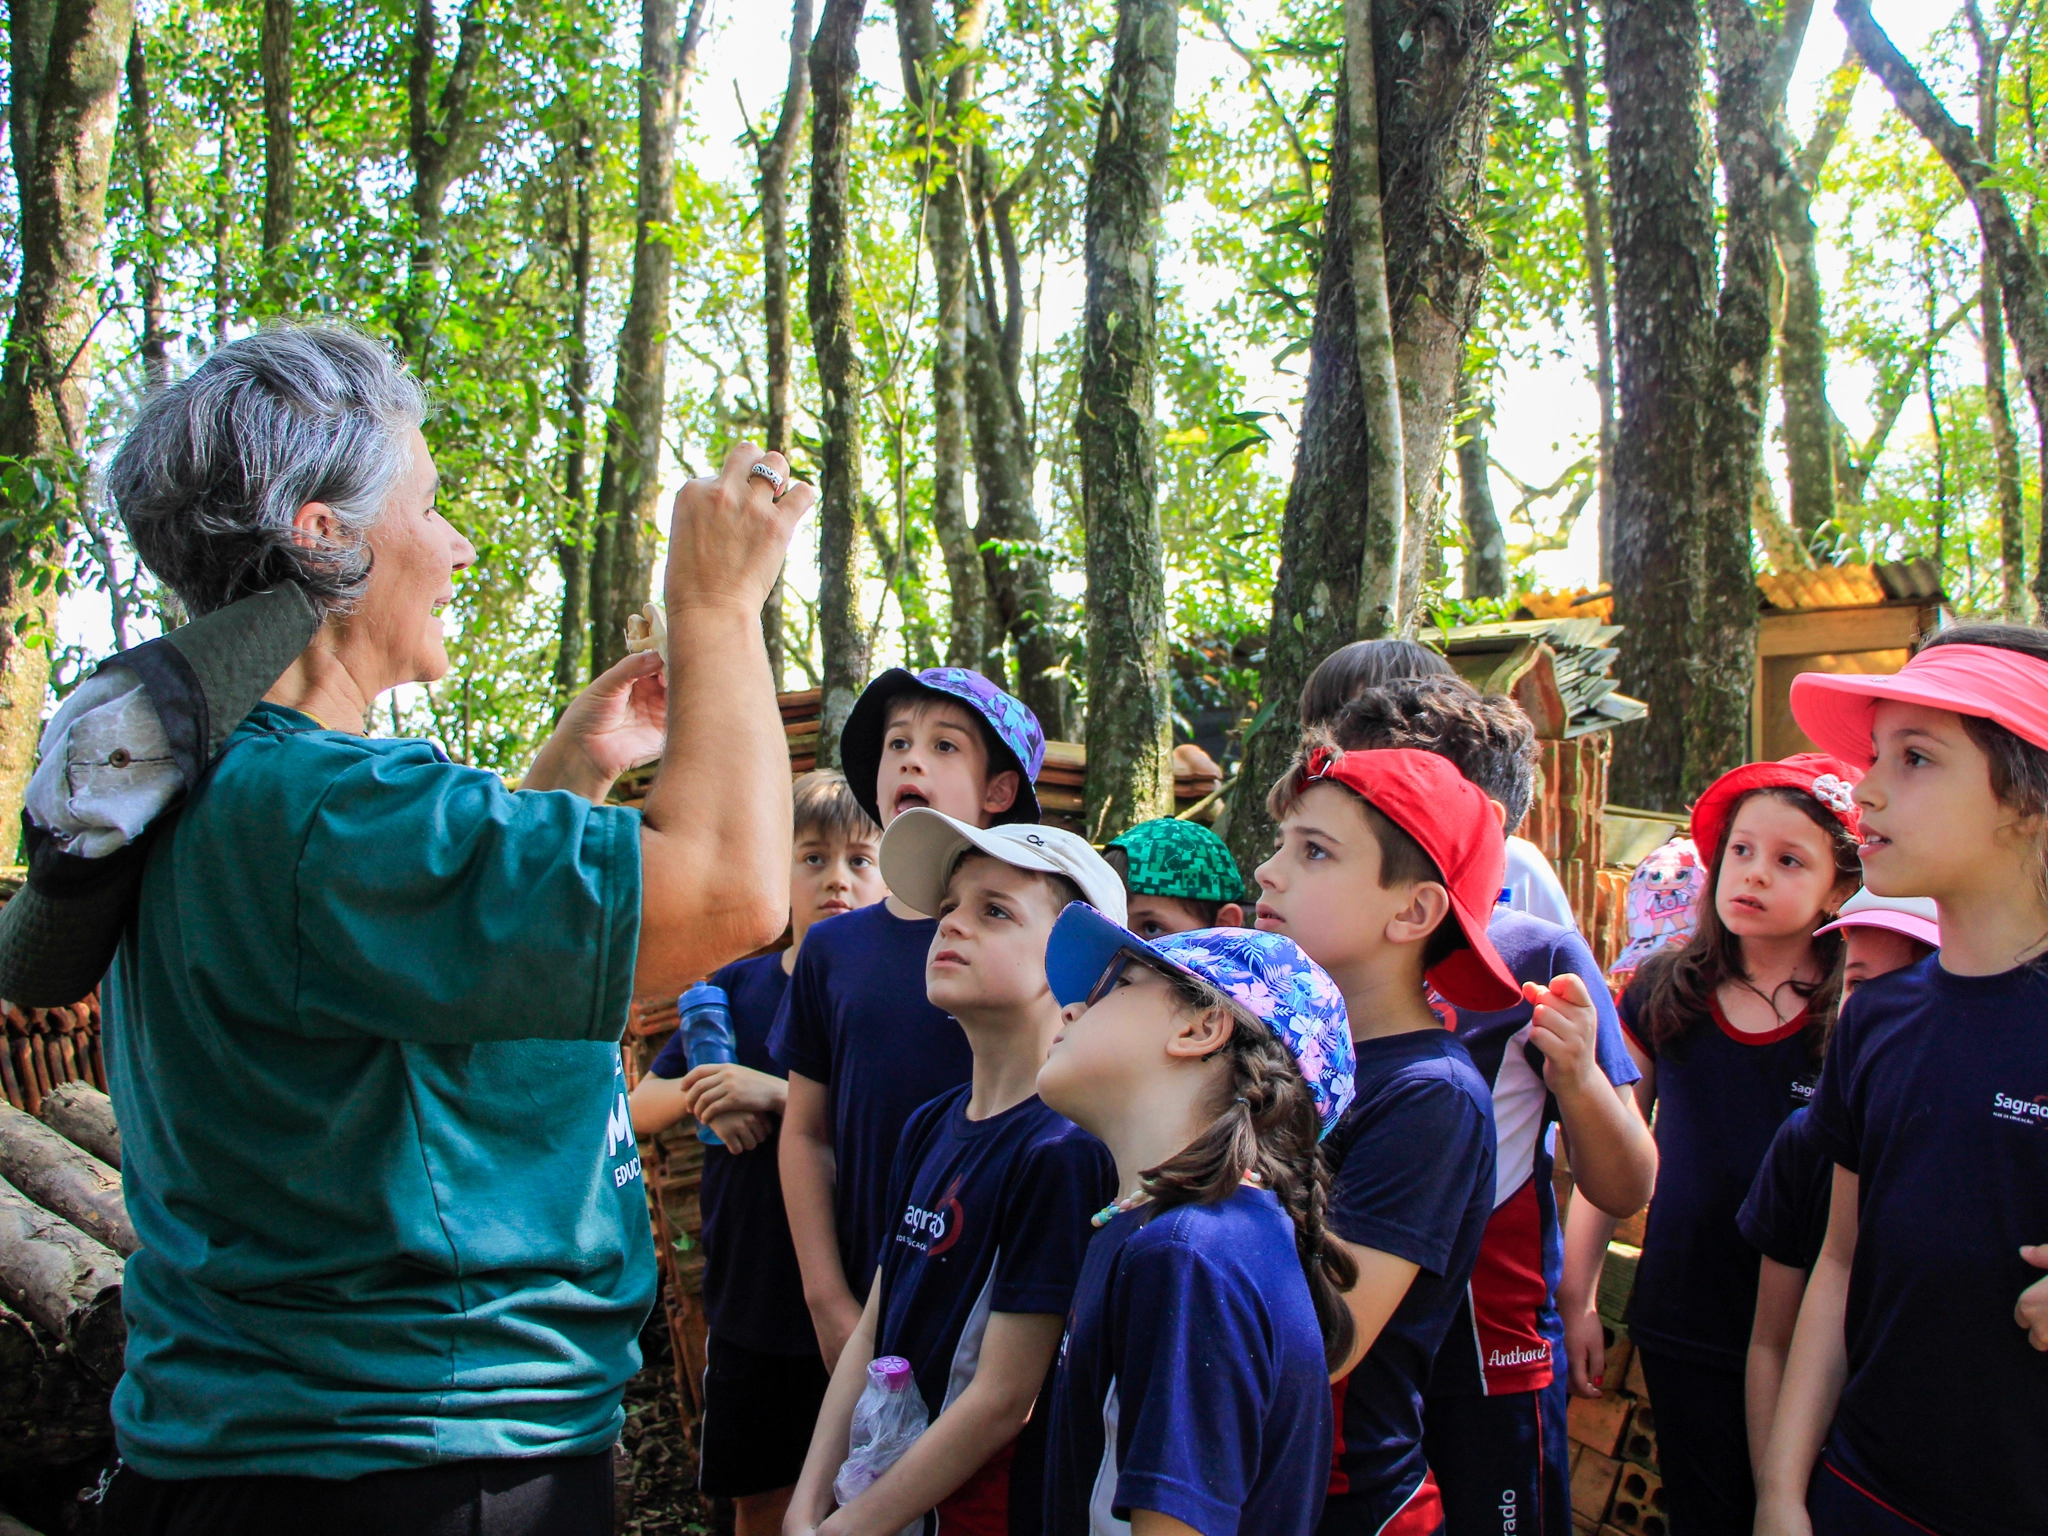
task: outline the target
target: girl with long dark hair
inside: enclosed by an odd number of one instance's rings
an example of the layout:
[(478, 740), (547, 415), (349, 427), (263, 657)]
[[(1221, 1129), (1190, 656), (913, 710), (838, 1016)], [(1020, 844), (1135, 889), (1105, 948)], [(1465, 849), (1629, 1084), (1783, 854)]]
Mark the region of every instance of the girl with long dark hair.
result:
[[(1780, 762), (1745, 765), (1715, 781), (1692, 808), (1693, 839), (1709, 859), (1707, 891), (1691, 941), (1646, 960), (1620, 1003), (1622, 1022), (1642, 1078), (1635, 1088), (1646, 1119), (1656, 1104), (1659, 1171), (1627, 1321), (1657, 1416), (1659, 1461), (1673, 1536), (1746, 1536), (1756, 1501), (1745, 1424), (1744, 1372), (1758, 1284), (1758, 1260), (1736, 1225), (1739, 1209), (1782, 1121), (1811, 1099), (1838, 998), (1840, 934), (1818, 934), (1858, 885), (1856, 770), (1832, 756), (1804, 754)], [(1614, 1224), (1591, 1210), (1576, 1213), (1568, 1231), (1566, 1292), (1576, 1298), (1597, 1295), (1597, 1267)]]

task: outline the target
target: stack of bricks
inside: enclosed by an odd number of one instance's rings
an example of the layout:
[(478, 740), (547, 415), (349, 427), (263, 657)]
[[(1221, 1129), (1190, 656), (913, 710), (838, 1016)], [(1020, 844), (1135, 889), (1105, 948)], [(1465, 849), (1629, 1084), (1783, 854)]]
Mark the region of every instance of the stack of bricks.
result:
[(39, 1114), (42, 1098), (61, 1082), (82, 1081), (106, 1092), (107, 1081), (99, 1037), (100, 1011), (97, 991), (70, 1007), (23, 1009), (10, 1002), (0, 1002), (0, 1018), (4, 1018), (4, 1048), (0, 1048), (0, 1090), (9, 1104), (30, 1114)]
[(1594, 732), (1569, 740), (1538, 739), (1538, 782), (1521, 835), (1541, 848), (1555, 869), (1582, 927), (1592, 928), (1589, 918), (1598, 909), (1598, 876), (1604, 861), (1604, 818), (1612, 746), (1609, 732)]
[(1640, 1251), (1644, 1217), (1640, 1214), (1617, 1229), (1602, 1276), (1599, 1308), (1608, 1341), (1601, 1397), (1593, 1399), (1572, 1398), (1568, 1409), (1573, 1524), (1589, 1536), (1668, 1536), (1669, 1524), (1659, 1472), (1654, 1412), (1643, 1382), (1641, 1365), (1621, 1324)]

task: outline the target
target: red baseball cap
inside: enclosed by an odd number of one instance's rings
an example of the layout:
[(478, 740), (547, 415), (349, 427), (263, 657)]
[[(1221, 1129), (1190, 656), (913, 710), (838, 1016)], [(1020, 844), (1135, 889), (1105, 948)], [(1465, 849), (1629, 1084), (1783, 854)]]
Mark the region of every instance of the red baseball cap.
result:
[(1443, 757), (1406, 747), (1346, 752), (1318, 747), (1299, 770), (1299, 786), (1330, 779), (1354, 791), (1416, 840), (1444, 875), (1453, 918), (1467, 943), (1426, 972), (1426, 979), (1439, 995), (1459, 1008), (1489, 1012), (1511, 1007), (1521, 999), (1521, 988), (1490, 942), (1487, 925), (1501, 891), (1505, 868), (1505, 838), (1492, 801)]
[(1860, 835), (1860, 812), (1853, 798), (1853, 788), (1862, 776), (1862, 770), (1826, 753), (1802, 753), (1779, 761), (1746, 764), (1719, 777), (1699, 798), (1691, 810), (1691, 834), (1701, 857), (1710, 867), (1718, 856), (1733, 807), (1743, 795), (1761, 788), (1791, 788), (1810, 794), (1853, 835)]

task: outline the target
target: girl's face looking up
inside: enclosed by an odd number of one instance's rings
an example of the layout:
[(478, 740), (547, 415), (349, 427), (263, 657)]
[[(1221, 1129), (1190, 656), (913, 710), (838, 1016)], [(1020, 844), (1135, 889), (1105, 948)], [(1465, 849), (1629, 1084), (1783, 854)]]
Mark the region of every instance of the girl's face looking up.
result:
[(1873, 721), (1874, 764), (1854, 791), (1863, 815), (1864, 843), (1860, 850), (1867, 888), (1884, 896), (1927, 896), (1939, 901), (1978, 889), (1989, 879), (2007, 882), (2025, 877), (2022, 868), (2034, 854), (2016, 813), (1998, 801), (1991, 786), (1989, 759), (1968, 735), (1956, 713), (1885, 699), (1877, 704)]
[(1777, 939), (1812, 933), (1822, 915), (1840, 903), (1831, 837), (1806, 812), (1770, 794), (1753, 794), (1739, 806), (1728, 835), (1715, 893), (1716, 913), (1726, 930), (1742, 938)]
[(1063, 1009), (1063, 1023), (1037, 1081), (1043, 1102), (1097, 1136), (1130, 1113), (1143, 1085), (1176, 1064), (1206, 1073), (1212, 1066), (1200, 1059), (1219, 1049), (1229, 1038), (1229, 1024), (1195, 1019), (1178, 1001), (1174, 986), (1156, 968), (1128, 959), (1112, 989), (1092, 1005), (1078, 1002)]

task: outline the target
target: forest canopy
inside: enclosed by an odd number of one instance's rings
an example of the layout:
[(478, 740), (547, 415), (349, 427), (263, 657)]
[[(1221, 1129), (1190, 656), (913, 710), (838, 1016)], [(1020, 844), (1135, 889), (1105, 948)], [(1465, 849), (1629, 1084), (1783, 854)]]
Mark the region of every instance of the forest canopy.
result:
[(1325, 651), (1350, 638), (1512, 615), (1531, 589), (1611, 592), (1624, 625), (1623, 687), (1653, 705), (1641, 746), (1619, 745), (1616, 795), (1670, 805), (1741, 754), (1759, 571), (1925, 558), (1958, 612), (2031, 617), (2042, 589), (2039, 416), (2048, 374), (2038, 240), (2047, 8), (2030, 0), (1939, 7), (1738, 0), (1116, 0), (798, 0), (786, 10), (685, 0), (63, 0), (12, 0), (0, 273), (15, 299), (0, 434), (8, 581), (0, 799), (17, 806), (37, 719), (102, 657), (182, 616), (126, 542), (98, 473), (145, 390), (193, 369), (213, 345), (279, 318), (342, 320), (387, 341), (427, 385), (442, 508), (479, 550), (448, 615), (452, 673), (393, 695), (379, 724), (516, 779), (567, 697), (623, 649), (623, 617), (649, 598), (669, 491), (744, 438), (782, 448), (826, 496), (765, 619), (782, 685), (840, 695), (882, 664), (976, 666), (1025, 696), (1053, 736), (1089, 743), (1091, 822), (1109, 831), (1162, 803), (1168, 747), (1201, 734), (1269, 769), (1274, 745), (1242, 747)]

